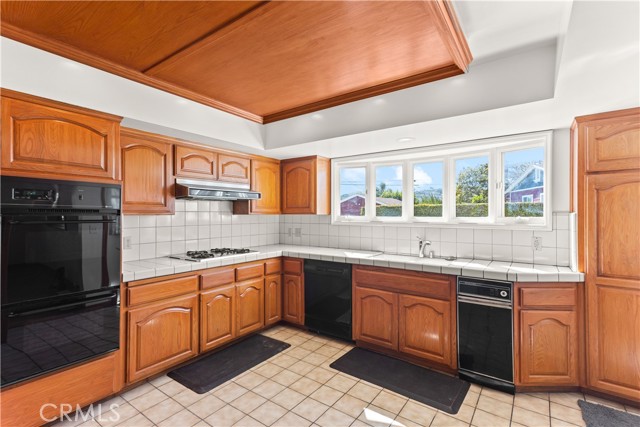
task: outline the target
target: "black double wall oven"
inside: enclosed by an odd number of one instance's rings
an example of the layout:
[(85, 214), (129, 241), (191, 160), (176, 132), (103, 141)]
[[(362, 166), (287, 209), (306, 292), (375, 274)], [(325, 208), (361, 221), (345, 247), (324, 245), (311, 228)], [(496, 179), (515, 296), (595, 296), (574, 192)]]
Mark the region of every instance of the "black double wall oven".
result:
[(5, 386), (112, 352), (119, 348), (120, 294), (120, 222), (121, 189), (119, 185), (112, 185), (13, 177), (0, 177), (1, 248), (1, 386)]

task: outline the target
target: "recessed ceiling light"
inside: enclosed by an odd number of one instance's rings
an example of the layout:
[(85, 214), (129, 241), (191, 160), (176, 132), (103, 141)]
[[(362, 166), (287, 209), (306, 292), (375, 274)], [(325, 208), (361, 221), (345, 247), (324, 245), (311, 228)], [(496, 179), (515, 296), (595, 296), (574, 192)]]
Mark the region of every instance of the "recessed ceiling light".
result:
[(415, 141), (415, 138), (413, 137), (401, 137), (403, 138), (398, 138), (396, 141), (399, 143), (406, 143), (410, 142)]
[(376, 105), (382, 105), (386, 104), (386, 100), (383, 98), (377, 98), (373, 100), (373, 104)]
[(80, 69), (80, 64), (77, 63), (73, 61), (65, 60), (64, 62), (63, 60), (63, 65), (64, 65), (69, 68), (74, 69)]
[(310, 117), (315, 120), (319, 120), (323, 119), (323, 116), (321, 114), (317, 113), (314, 114)]
[(188, 103), (188, 100), (184, 99), (178, 99), (177, 102), (179, 104), (184, 105)]

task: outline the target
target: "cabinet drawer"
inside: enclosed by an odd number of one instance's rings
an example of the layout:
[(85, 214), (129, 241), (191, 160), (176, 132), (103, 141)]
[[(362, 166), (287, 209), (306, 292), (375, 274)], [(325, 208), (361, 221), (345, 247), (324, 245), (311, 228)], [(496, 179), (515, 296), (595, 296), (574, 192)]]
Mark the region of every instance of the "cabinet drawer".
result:
[(453, 276), (437, 274), (411, 272), (397, 269), (374, 267), (359, 267), (354, 268), (354, 280), (357, 285), (372, 288), (388, 290), (397, 292), (428, 296), (444, 300), (450, 300), (453, 283)]
[(577, 287), (565, 288), (552, 288), (544, 287), (542, 288), (520, 288), (520, 304), (522, 308), (549, 307), (565, 307), (572, 310), (577, 304)]
[(134, 306), (173, 297), (198, 291), (198, 277), (192, 276), (163, 281), (135, 287), (127, 288), (128, 306)]
[(264, 265), (261, 261), (260, 263), (250, 264), (246, 265), (236, 268), (236, 281), (240, 282), (248, 279), (260, 277), (264, 275)]
[(282, 261), (279, 257), (274, 259), (270, 259), (265, 262), (265, 275), (268, 275), (280, 273), (282, 268)]
[(303, 261), (300, 259), (284, 259), (283, 265), (284, 267), (284, 273), (287, 274), (297, 275), (301, 275), (303, 270)]
[(235, 276), (235, 269), (232, 267), (225, 267), (216, 269), (201, 276), (201, 289), (207, 289), (229, 284), (234, 282)]

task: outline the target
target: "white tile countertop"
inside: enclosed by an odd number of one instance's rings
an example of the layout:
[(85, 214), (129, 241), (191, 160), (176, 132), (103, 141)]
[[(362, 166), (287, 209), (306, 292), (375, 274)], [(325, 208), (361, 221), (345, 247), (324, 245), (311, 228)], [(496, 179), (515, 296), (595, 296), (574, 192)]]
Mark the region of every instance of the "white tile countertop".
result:
[(573, 271), (568, 267), (514, 263), (509, 262), (471, 259), (458, 259), (450, 262), (440, 258), (423, 258), (407, 255), (393, 255), (376, 252), (290, 245), (272, 245), (269, 246), (252, 247), (253, 253), (216, 258), (202, 262), (196, 262), (173, 259), (165, 257), (135, 261), (123, 262), (122, 273), (124, 282), (216, 267), (282, 256), (349, 263), (455, 275), (501, 280), (525, 282), (584, 282), (584, 274)]

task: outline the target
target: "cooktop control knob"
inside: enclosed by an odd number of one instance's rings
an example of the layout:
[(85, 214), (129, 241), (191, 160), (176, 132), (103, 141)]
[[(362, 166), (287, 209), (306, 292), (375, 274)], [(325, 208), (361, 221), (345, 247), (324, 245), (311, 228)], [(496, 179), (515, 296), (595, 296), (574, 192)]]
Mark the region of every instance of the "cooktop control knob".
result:
[(504, 298), (505, 298), (509, 295), (508, 294), (506, 290), (502, 290), (500, 293), (500, 296)]

